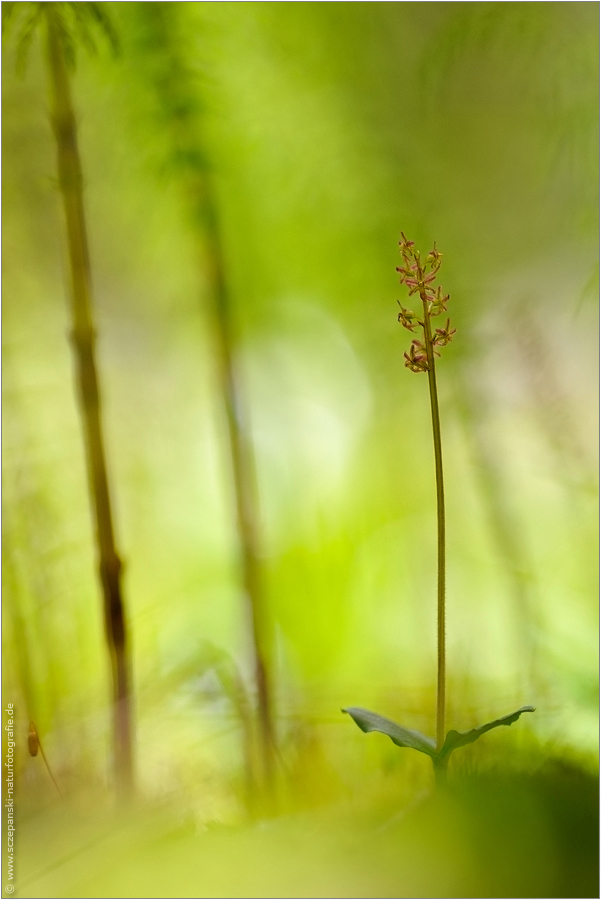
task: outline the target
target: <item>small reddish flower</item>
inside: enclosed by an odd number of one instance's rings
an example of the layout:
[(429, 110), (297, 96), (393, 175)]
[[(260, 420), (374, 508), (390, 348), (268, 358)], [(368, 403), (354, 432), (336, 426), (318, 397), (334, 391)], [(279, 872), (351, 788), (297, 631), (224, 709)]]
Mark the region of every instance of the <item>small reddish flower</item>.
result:
[(414, 332), (418, 326), (422, 324), (416, 315), (416, 314), (411, 311), (406, 309), (399, 304), (402, 311), (398, 315), (398, 320), (407, 330)]
[(442, 288), (438, 286), (436, 293), (432, 298), (432, 305), (430, 311), (431, 316), (436, 316), (447, 311), (447, 307), (450, 297), (447, 293), (444, 297), (442, 293)]
[(404, 357), (406, 361), (404, 365), (416, 373), (428, 371), (428, 364), (426, 348), (423, 343), (416, 339), (411, 342), (409, 353), (405, 352)]
[(426, 259), (426, 264), (430, 264), (433, 269), (436, 270), (440, 267), (442, 254), (438, 250), (436, 246), (436, 242), (434, 242), (433, 248), (428, 255)]
[(426, 276), (422, 271), (418, 271), (417, 276), (405, 279), (405, 283), (410, 289), (409, 293), (411, 295), (417, 292), (421, 295), (428, 292), (428, 285), (434, 281), (436, 277), (436, 273), (432, 273)]
[(411, 254), (413, 252), (411, 248), (413, 248), (416, 242), (408, 240), (403, 232), (401, 232), (401, 236), (402, 240), (399, 243), (399, 245), (403, 254), (407, 253)]
[(445, 346), (451, 341), (453, 336), (456, 332), (456, 329), (450, 329), (450, 319), (447, 319), (445, 327), (436, 329), (433, 339), (433, 344), (440, 346)]
[(407, 277), (411, 277), (412, 275), (411, 269), (409, 268), (396, 267), (396, 271), (400, 274), (400, 284), (404, 283)]

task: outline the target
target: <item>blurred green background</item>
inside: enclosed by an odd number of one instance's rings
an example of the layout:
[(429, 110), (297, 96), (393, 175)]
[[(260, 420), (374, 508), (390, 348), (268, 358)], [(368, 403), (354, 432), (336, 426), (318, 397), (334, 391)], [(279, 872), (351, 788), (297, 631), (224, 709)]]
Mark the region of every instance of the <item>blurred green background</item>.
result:
[[(184, 91), (217, 187), (236, 335), (258, 467), (263, 556), (273, 639), (272, 670), (288, 812), (313, 817), (285, 827), (337, 833), (329, 817), (347, 803), (370, 821), (414, 801), (430, 782), (429, 762), (379, 736), (363, 736), (339, 710), (344, 705), (364, 705), (429, 734), (434, 734), (436, 647), (436, 545), (433, 453), (426, 379), (403, 368), (409, 337), (396, 321), (397, 301), (408, 302), (396, 274), (400, 229), (427, 252), (435, 239), (444, 256), (440, 275), (457, 335), (438, 365), (447, 495), (448, 726), (463, 731), (529, 702), (538, 711), (455, 755), (452, 772), (509, 765), (531, 773), (551, 758), (584, 779), (583, 795), (592, 805), (598, 736), (597, 467), (598, 227), (598, 4), (589, 3), (225, 3), (168, 3), (171, 40), (187, 78)], [(215, 381), (202, 278), (157, 88), (173, 63), (148, 38), (151, 3), (105, 3), (121, 43), (116, 57), (100, 37), (96, 54), (79, 49), (73, 83), (85, 184), (105, 430), (133, 651), (138, 779), (141, 795), (193, 830), (243, 820), (241, 726), (224, 672), (250, 679), (249, 647), (239, 584), (226, 437)], [(15, 41), (8, 35), (3, 56), (3, 698), (15, 703), (20, 731), (34, 718), (55, 774), (83, 817), (106, 807), (110, 767), (109, 682), (86, 477), (69, 344), (65, 243), (41, 42), (34, 36), (23, 75), (16, 72)], [(79, 882), (37, 856), (41, 838), (66, 845), (49, 775), (23, 751), (18, 755), (24, 879), (52, 871), (21, 896), (101, 896), (86, 863)], [(422, 896), (418, 874), (399, 888), (393, 853), (374, 841), (386, 877), (378, 882), (378, 861), (365, 864), (355, 896)], [(241, 848), (242, 858), (305, 852), (292, 831)], [(334, 896), (347, 889), (331, 872), (294, 895), (275, 879), (275, 896)], [(105, 896), (142, 890), (133, 875)], [(541, 859), (554, 859), (554, 837), (541, 837)], [(537, 806), (532, 832), (554, 817)]]

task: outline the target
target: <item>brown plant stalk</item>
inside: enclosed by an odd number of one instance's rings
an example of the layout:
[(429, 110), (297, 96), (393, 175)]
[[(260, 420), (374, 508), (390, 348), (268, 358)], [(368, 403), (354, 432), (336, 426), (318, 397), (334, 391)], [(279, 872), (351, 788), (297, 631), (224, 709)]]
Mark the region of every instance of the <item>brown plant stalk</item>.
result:
[(99, 570), (103, 599), (105, 629), (112, 675), (114, 727), (113, 738), (115, 775), (119, 789), (126, 792), (133, 787), (133, 732), (128, 635), (121, 582), (122, 566), (116, 547), (100, 410), (100, 396), (95, 355), (95, 331), (93, 322), (91, 278), (87, 236), (83, 202), (82, 173), (77, 137), (77, 131), (60, 24), (53, 4), (46, 4), (47, 67), (50, 90), (52, 124), (56, 140), (59, 182), (66, 224), (69, 263), (72, 327), (71, 337), (75, 358), (80, 412), (82, 417), (86, 459), (95, 524)]

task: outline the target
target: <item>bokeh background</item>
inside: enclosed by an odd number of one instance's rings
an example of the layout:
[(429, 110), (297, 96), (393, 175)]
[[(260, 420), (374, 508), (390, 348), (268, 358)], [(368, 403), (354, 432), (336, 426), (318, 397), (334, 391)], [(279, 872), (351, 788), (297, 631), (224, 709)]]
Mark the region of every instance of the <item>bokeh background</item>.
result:
[[(165, 122), (166, 76), (178, 62), (179, 86), (216, 184), (239, 357), (257, 461), (263, 558), (272, 638), (271, 660), (288, 816), (304, 816), (299, 834), (236, 832), (238, 860), (270, 859), (277, 896), (340, 896), (351, 890), (325, 850), (313, 884), (300, 862), (317, 820), (333, 841), (343, 826), (328, 819), (348, 803), (371, 822), (415, 802), (431, 778), (427, 759), (357, 730), (339, 708), (364, 705), (431, 735), (435, 731), (436, 541), (433, 453), (426, 379), (402, 366), (410, 336), (397, 324), (397, 300), (408, 303), (395, 271), (401, 229), (427, 252), (435, 239), (444, 256), (441, 274), (457, 334), (438, 365), (447, 495), (449, 727), (465, 730), (529, 702), (537, 712), (455, 754), (456, 775), (497, 765), (538, 772), (549, 760), (580, 781), (584, 806), (593, 801), (598, 732), (597, 470), (598, 228), (598, 5), (590, 3), (167, 3), (170, 55), (153, 38), (152, 3), (103, 3), (120, 39), (117, 56), (99, 35), (95, 54), (79, 47), (73, 85), (85, 182), (105, 432), (133, 651), (139, 791), (172, 822), (186, 822), (186, 853), (171, 835), (184, 880), (193, 838), (211, 822), (238, 828), (244, 819), (242, 729), (230, 689), (233, 672), (251, 689), (248, 629), (241, 597), (226, 433), (216, 384), (202, 277)], [(37, 34), (19, 71), (10, 32), (3, 55), (3, 699), (14, 701), (21, 730), (34, 718), (57, 780), (77, 805), (78, 824), (111, 808), (109, 679), (84, 459), (69, 340), (65, 244), (42, 46)], [(145, 896), (136, 877), (148, 867), (147, 846), (111, 867), (115, 894), (89, 873), (101, 857), (96, 832), (75, 862), (60, 862), (71, 846), (75, 812), (66, 814), (41, 763), (18, 754), (23, 896)], [(422, 896), (419, 869), (403, 883), (395, 855), (376, 843), (351, 896)], [(542, 834), (554, 815), (535, 803), (530, 833)], [(206, 896), (271, 896), (270, 892), (229, 894), (216, 873)], [(558, 849), (547, 835), (540, 851), (548, 872)], [(146, 815), (143, 840), (159, 841), (160, 824)], [(582, 846), (591, 835), (582, 822), (573, 826)], [(445, 848), (442, 859), (463, 860), (463, 850)], [(220, 831), (216, 856), (232, 852)], [(474, 834), (461, 845), (471, 860)]]

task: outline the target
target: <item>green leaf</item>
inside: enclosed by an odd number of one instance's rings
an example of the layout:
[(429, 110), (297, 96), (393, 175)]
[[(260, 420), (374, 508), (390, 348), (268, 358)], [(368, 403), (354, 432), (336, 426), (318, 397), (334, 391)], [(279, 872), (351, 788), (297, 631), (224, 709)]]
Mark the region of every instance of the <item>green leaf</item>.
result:
[(436, 748), (435, 741), (416, 731), (408, 729), (387, 718), (363, 708), (350, 707), (342, 710), (342, 712), (349, 714), (360, 729), (364, 732), (379, 732), (389, 737), (397, 746), (415, 749), (432, 757), (436, 757)]
[(441, 760), (448, 756), (457, 748), (475, 741), (485, 733), (499, 726), (504, 725), (508, 726), (519, 719), (522, 713), (529, 712), (534, 712), (535, 708), (531, 706), (525, 706), (519, 709), (519, 710), (466, 732), (462, 733), (452, 730), (447, 733), (445, 741), (438, 755)]

